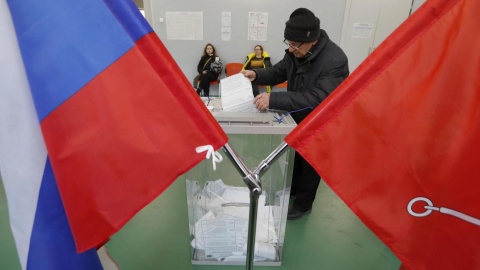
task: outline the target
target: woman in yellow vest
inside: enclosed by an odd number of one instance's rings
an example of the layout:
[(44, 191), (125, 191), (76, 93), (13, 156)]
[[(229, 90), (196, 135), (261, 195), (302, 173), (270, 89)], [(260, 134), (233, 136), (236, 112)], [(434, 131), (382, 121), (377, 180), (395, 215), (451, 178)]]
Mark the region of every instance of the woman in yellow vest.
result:
[[(272, 66), (269, 55), (264, 51), (262, 46), (257, 44), (254, 48), (255, 52), (250, 54), (247, 56), (247, 60), (242, 69), (243, 70), (252, 70), (262, 68), (270, 67)], [(258, 85), (252, 82), (252, 88), (254, 96), (257, 96), (259, 93)], [(270, 93), (271, 91), (271, 86), (266, 86), (267, 92)]]

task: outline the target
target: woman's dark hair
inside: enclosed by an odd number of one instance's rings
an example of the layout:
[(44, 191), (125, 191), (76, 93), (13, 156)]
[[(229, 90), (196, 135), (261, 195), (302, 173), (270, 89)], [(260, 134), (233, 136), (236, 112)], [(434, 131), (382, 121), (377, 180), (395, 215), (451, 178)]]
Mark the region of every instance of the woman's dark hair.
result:
[(211, 46), (213, 50), (213, 57), (217, 57), (216, 51), (214, 46), (212, 44), (208, 43), (205, 47), (203, 52), (202, 57), (207, 55), (207, 54), (206, 50), (208, 46)]

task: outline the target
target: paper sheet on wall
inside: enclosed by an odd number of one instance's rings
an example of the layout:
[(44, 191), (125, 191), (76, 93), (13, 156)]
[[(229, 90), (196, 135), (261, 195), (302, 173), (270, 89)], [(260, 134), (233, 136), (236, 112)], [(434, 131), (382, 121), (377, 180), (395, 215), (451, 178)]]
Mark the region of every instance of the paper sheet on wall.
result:
[(354, 23), (353, 28), (352, 37), (355, 38), (369, 38), (372, 36), (373, 30), (373, 24), (371, 23)]
[(225, 11), (221, 13), (221, 40), (224, 41), (230, 41), (231, 39), (231, 12), (227, 11)]
[(267, 32), (268, 16), (268, 12), (249, 12), (248, 23), (248, 40), (265, 41), (267, 40)]
[(234, 112), (258, 112), (253, 102), (254, 98), (251, 83), (243, 74), (235, 74), (237, 75), (230, 76), (220, 81), (222, 99), (221, 99), (223, 111)]
[(221, 40), (224, 41), (230, 41), (231, 39), (231, 27), (221, 27)]
[(203, 12), (166, 12), (166, 17), (167, 39), (172, 40), (203, 40)]
[(225, 11), (221, 13), (222, 15), (222, 21), (221, 26), (224, 27), (231, 27), (231, 16), (232, 18), (231, 12), (227, 11)]

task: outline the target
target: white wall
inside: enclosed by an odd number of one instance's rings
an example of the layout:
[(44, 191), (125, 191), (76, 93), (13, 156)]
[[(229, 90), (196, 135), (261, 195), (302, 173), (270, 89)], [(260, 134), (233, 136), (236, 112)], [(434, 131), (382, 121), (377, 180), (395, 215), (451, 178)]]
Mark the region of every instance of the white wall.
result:
[[(282, 59), (286, 48), (282, 41), (285, 24), (291, 14), (296, 8), (303, 7), (312, 10), (321, 22), (321, 26), (335, 43), (339, 44), (341, 35), (346, 0), (250, 0), (237, 1), (233, 0), (144, 0), (145, 15), (155, 31), (172, 55), (186, 76), (191, 80), (196, 74), (196, 67), (204, 48), (207, 43), (213, 43), (224, 65), (230, 62), (244, 62), (248, 54), (253, 52), (255, 44), (261, 44), (271, 56), (273, 64)], [(159, 19), (166, 18), (166, 12), (178, 12), (181, 11), (203, 11), (204, 21), (204, 41), (167, 40), (166, 29), (166, 23), (161, 23)], [(249, 11), (262, 12), (268, 12), (268, 23), (267, 40), (263, 42), (247, 40), (248, 26), (248, 15)], [(221, 15), (222, 11), (230, 11), (232, 15), (232, 32), (230, 41), (221, 41)], [(224, 73), (220, 76), (225, 77)]]
[[(196, 74), (196, 68), (204, 47), (208, 43), (213, 43), (224, 65), (231, 62), (244, 62), (248, 54), (253, 52), (255, 44), (261, 44), (270, 55), (274, 64), (282, 59), (286, 48), (282, 41), (285, 24), (291, 14), (296, 8), (305, 7), (313, 11), (320, 20), (322, 29), (326, 30), (332, 41), (339, 45), (342, 34), (345, 10), (347, 0), (248, 0), (241, 1), (231, 0), (144, 0), (145, 16), (189, 80), (193, 79)], [(166, 30), (166, 12), (181, 12), (179, 11), (203, 12), (204, 18), (204, 40), (195, 41), (173, 40), (168, 40)], [(268, 22), (267, 41), (248, 41), (248, 15), (250, 11), (259, 12), (268, 12)], [(221, 14), (224, 10), (232, 13), (232, 29), (230, 41), (221, 41)], [(426, 0), (412, 0), (412, 12), (418, 9)], [(214, 95), (218, 86), (212, 86), (212, 91)], [(163, 23), (159, 22), (161, 18), (165, 19)], [(226, 75), (222, 72), (221, 79)]]

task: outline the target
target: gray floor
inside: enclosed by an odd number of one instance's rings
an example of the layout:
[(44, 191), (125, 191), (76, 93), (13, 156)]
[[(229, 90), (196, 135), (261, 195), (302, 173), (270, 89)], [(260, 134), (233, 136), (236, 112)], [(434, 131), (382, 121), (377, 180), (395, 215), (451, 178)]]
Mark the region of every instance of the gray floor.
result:
[[(278, 267), (253, 267), (257, 269), (314, 269), (337, 270), (349, 269), (362, 270), (382, 269), (389, 270), (397, 270), (401, 264), (396, 257), (348, 208), (322, 181), (312, 213), (300, 220), (287, 222), (285, 242), (282, 266)], [(190, 252), (185, 185), (184, 177), (180, 177), (161, 195), (154, 201), (140, 212), (117, 233), (111, 237), (111, 241), (107, 245), (110, 254), (122, 269), (142, 270), (152, 269), (185, 270), (189, 269), (200, 270), (245, 269), (245, 266), (206, 266), (192, 265), (190, 261)], [(5, 193), (0, 183), (0, 270), (16, 270), (20, 268), (8, 220)]]

